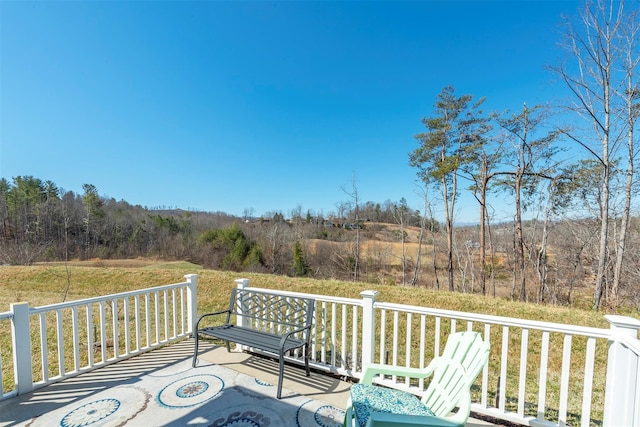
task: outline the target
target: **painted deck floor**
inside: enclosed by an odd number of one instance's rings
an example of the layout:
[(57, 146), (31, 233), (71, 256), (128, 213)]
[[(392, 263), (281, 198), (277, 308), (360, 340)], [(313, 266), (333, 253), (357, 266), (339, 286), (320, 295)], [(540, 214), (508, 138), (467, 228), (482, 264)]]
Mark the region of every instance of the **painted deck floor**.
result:
[[(44, 387), (33, 392), (0, 402), (0, 426), (132, 426), (283, 427), (330, 427), (342, 425), (350, 383), (316, 372), (306, 377), (302, 368), (286, 365), (283, 386), (283, 399), (275, 399), (278, 365), (276, 361), (247, 353), (227, 352), (226, 348), (214, 346), (202, 341), (198, 367), (194, 368), (190, 364), (193, 348), (192, 339), (172, 345)], [(467, 425), (475, 427), (492, 425), (472, 418)]]

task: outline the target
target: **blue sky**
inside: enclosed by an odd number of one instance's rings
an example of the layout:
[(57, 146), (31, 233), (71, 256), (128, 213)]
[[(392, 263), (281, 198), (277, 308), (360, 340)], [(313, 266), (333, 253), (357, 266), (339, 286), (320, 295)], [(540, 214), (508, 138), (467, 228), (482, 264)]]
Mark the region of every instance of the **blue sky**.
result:
[[(414, 209), (423, 207), (416, 190), (416, 170), (408, 165), (408, 154), (418, 146), (413, 136), (423, 130), (420, 118), (430, 116), (435, 98), (445, 85), (454, 85), (456, 93), (488, 98), (485, 109), (505, 110), (552, 101), (564, 90), (543, 67), (558, 62), (561, 15), (576, 15), (579, 1), (376, 1), (286, 2), (248, 1), (1, 1), (0, 6), (0, 176), (8, 179), (25, 174), (54, 182), (61, 188), (81, 193), (84, 182), (95, 185), (101, 195), (148, 207), (169, 207), (240, 214), (250, 208), (258, 215), (276, 211), (287, 213), (297, 207), (326, 215), (351, 198), (342, 189), (351, 190), (354, 176), (361, 202), (406, 199)], [(457, 217), (460, 222), (476, 220), (478, 207), (471, 197), (461, 198)]]

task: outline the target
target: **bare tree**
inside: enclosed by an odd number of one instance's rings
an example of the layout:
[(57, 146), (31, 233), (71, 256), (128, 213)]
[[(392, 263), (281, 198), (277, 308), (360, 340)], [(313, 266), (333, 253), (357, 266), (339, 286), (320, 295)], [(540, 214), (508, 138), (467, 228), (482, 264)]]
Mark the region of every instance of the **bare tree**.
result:
[[(565, 47), (571, 60), (552, 68), (560, 77), (572, 94), (572, 100), (568, 109), (590, 125), (591, 132), (587, 134), (574, 131), (568, 133), (571, 139), (587, 150), (601, 164), (601, 177), (598, 184), (601, 188), (599, 249), (593, 308), (598, 309), (601, 305), (606, 289), (606, 271), (609, 260), (609, 234), (611, 210), (611, 184), (616, 171), (616, 156), (622, 140), (623, 130), (626, 124), (621, 113), (621, 103), (618, 95), (623, 87), (624, 71), (621, 78), (617, 73), (625, 56), (625, 45), (630, 48), (629, 40), (624, 39), (624, 34), (632, 34), (635, 40), (635, 22), (629, 25), (629, 16), (625, 15), (625, 0), (587, 0), (581, 13), (579, 26), (574, 26), (570, 19), (566, 21), (566, 42)], [(626, 235), (626, 222), (624, 222), (625, 231), (620, 233), (621, 238), (617, 247), (621, 264), (624, 251), (624, 239)], [(599, 153), (593, 142), (600, 147)], [(627, 28), (634, 29), (630, 33)]]
[[(503, 156), (503, 148), (504, 138), (499, 137), (493, 141), (495, 143), (491, 148), (491, 152), (488, 152), (484, 139), (479, 146), (473, 162), (470, 163), (470, 167), (467, 174), (472, 181), (471, 189), (480, 207), (479, 239), (480, 265), (480, 285), (482, 294), (486, 296), (486, 271), (487, 263), (486, 259), (487, 229), (489, 225), (489, 217), (487, 211), (487, 197), (490, 187), (490, 183), (498, 174), (496, 168)], [(488, 133), (489, 129), (485, 121), (483, 125)]]
[[(425, 238), (427, 227), (431, 226), (431, 230), (433, 233), (433, 219), (431, 215), (431, 207), (428, 195), (428, 188), (421, 188), (423, 204), (422, 214), (420, 217), (420, 229), (418, 237), (418, 245), (416, 257), (416, 263), (415, 261), (413, 276), (410, 282), (410, 286), (416, 286), (418, 283), (421, 266), (422, 248)], [(437, 281), (437, 272), (434, 267), (434, 273)], [(435, 239), (433, 239), (433, 245), (435, 248)]]
[(342, 188), (343, 192), (349, 196), (351, 200), (351, 207), (352, 205), (355, 224), (355, 241), (353, 249), (353, 281), (359, 281), (360, 277), (360, 252), (361, 248), (360, 241), (360, 228), (359, 203), (359, 196), (355, 172), (352, 176), (351, 185), (351, 189), (349, 190), (344, 187)]
[(508, 178), (502, 183), (513, 191), (515, 200), (514, 233), (514, 288), (517, 280), (519, 280), (519, 299), (527, 302), (526, 281), (526, 252), (522, 214), (524, 209), (523, 204), (528, 196), (532, 195), (538, 187), (540, 178), (551, 178), (550, 174), (546, 168), (547, 164), (556, 151), (552, 144), (559, 132), (553, 130), (547, 131), (540, 137), (535, 134), (545, 125), (546, 116), (540, 106), (529, 109), (525, 104), (521, 113), (514, 114), (504, 119), (498, 119), (499, 124), (507, 133), (507, 138), (511, 141), (512, 149), (506, 158), (510, 162), (511, 170), (502, 173)]
[(402, 285), (406, 285), (406, 257), (405, 248), (406, 234), (405, 227), (409, 209), (405, 198), (401, 198), (400, 202), (395, 206), (394, 211), (394, 216), (396, 223), (400, 226), (399, 235), (401, 243), (401, 258), (402, 280)]
[(624, 101), (625, 119), (626, 124), (627, 158), (625, 175), (624, 204), (621, 219), (619, 236), (616, 243), (616, 260), (614, 269), (611, 296), (615, 301), (618, 297), (623, 263), (627, 241), (629, 223), (631, 212), (631, 202), (633, 193), (634, 177), (635, 173), (634, 162), (636, 155), (634, 144), (634, 132), (640, 111), (638, 103), (640, 96), (640, 91), (635, 71), (640, 61), (640, 56), (638, 50), (638, 37), (640, 29), (637, 18), (639, 12), (633, 11), (625, 22), (623, 27), (622, 62), (625, 75), (623, 82), (623, 89), (620, 95)]

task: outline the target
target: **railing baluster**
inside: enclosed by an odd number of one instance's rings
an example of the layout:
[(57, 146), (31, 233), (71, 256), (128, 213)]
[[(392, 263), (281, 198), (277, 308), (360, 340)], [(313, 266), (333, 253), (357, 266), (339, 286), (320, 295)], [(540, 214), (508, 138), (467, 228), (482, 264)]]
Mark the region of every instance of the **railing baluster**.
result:
[(545, 422), (546, 396), (547, 376), (547, 372), (549, 352), (549, 332), (543, 330), (541, 340), (540, 365), (538, 386), (539, 390), (538, 397), (538, 406), (536, 419), (541, 422)]
[(135, 351), (138, 352), (141, 350), (140, 324), (140, 300), (139, 295), (134, 295), (134, 310), (135, 332), (135, 342), (136, 344)]
[(46, 314), (46, 312), (39, 313), (40, 337), (41, 355), (42, 370), (42, 374), (43, 382), (46, 383), (49, 381), (49, 372), (48, 349), (47, 331), (46, 322)]
[(529, 330), (525, 328), (522, 331), (521, 337), (520, 360), (519, 373), (518, 396), (518, 407), (517, 412), (520, 416), (524, 416), (524, 408), (525, 402), (527, 362), (528, 348), (528, 336)]
[(116, 359), (119, 357), (119, 327), (118, 316), (117, 299), (111, 300), (112, 314), (112, 319), (113, 353), (113, 358)]
[(100, 301), (99, 311), (100, 319), (100, 327), (101, 337), (100, 335), (101, 359), (102, 357), (101, 363), (105, 363), (107, 359), (106, 350), (107, 345), (106, 336), (106, 329), (105, 308), (105, 300)]
[(499, 389), (499, 401), (498, 406), (502, 411), (506, 411), (506, 396), (507, 392), (506, 388), (507, 366), (508, 357), (509, 339), (509, 326), (503, 326), (501, 361), (500, 373), (498, 391)]
[(563, 350), (562, 367), (560, 387), (560, 396), (558, 421), (563, 425), (567, 425), (567, 418), (569, 386), (570, 367), (571, 355), (572, 337), (569, 333), (564, 335)]
[[(398, 361), (398, 345), (399, 323), (399, 311), (394, 310), (393, 315), (393, 325), (392, 348), (392, 364), (397, 367)], [(395, 382), (398, 376), (394, 375), (392, 380)]]
[(4, 397), (5, 391), (3, 384), (4, 384), (4, 374), (2, 358), (3, 359), (2, 353), (2, 349), (0, 347), (0, 398)]
[(346, 303), (342, 307), (342, 327), (341, 342), (342, 340), (341, 347), (341, 364), (343, 369), (347, 369), (349, 368), (347, 360), (348, 360), (347, 333), (347, 307)]
[[(426, 334), (426, 315), (421, 314), (420, 319), (420, 344), (419, 367), (424, 369), (425, 365), (425, 352), (426, 344), (425, 340)], [(419, 388), (424, 388), (424, 378), (420, 378), (419, 383)]]
[(123, 314), (124, 318), (125, 346), (125, 354), (129, 354), (131, 352), (130, 345), (131, 336), (130, 335), (129, 306), (130, 302), (128, 297), (123, 297)]
[(321, 334), (321, 361), (324, 365), (326, 362), (326, 342), (327, 320), (327, 309), (326, 302), (323, 302), (321, 308), (322, 325)]
[(441, 319), (439, 316), (435, 318), (435, 329), (434, 333), (435, 337), (434, 344), (434, 357), (440, 356), (440, 346), (441, 324)]
[[(405, 366), (410, 367), (411, 365), (411, 345), (412, 317), (412, 313), (408, 312), (406, 318), (406, 334), (405, 353), (406, 351), (405, 358)], [(405, 383), (408, 387), (410, 383), (410, 378), (405, 376)]]
[(154, 321), (155, 327), (155, 340), (154, 344), (159, 344), (160, 342), (160, 326), (161, 328), (160, 321), (160, 299), (159, 292), (155, 291), (157, 292), (154, 292), (154, 315), (155, 323)]
[(94, 350), (93, 327), (93, 311), (92, 304), (88, 303), (85, 307), (86, 307), (86, 321), (87, 343), (87, 353), (88, 367), (93, 367), (94, 363)]
[(172, 315), (172, 320), (173, 330), (171, 338), (175, 338), (178, 334), (177, 319), (177, 296), (176, 289), (172, 289), (171, 293), (172, 297), (171, 311)]
[(185, 310), (185, 288), (181, 286), (180, 291), (180, 331), (181, 335), (186, 333), (185, 322), (186, 313)]
[(78, 321), (78, 315), (77, 306), (71, 307), (72, 313), (72, 334), (73, 346), (74, 368), (75, 373), (80, 370), (79, 334)]
[[(315, 320), (312, 324), (311, 330), (310, 343), (310, 361), (317, 361), (316, 352), (316, 342), (318, 334), (318, 328), (321, 328), (318, 321), (317, 322), (318, 316), (317, 311), (322, 309), (315, 305), (313, 315)], [(300, 354), (302, 349), (297, 349), (296, 352)], [(322, 315), (321, 319), (320, 323), (322, 323)]]
[(356, 371), (358, 370), (358, 328), (358, 310), (357, 306), (354, 306), (352, 316), (353, 314), (352, 345), (352, 364), (351, 368)]
[(337, 304), (332, 302), (331, 308), (332, 306), (331, 329), (331, 345), (330, 349), (331, 353), (331, 368), (335, 369), (336, 365), (337, 339)]
[[(483, 368), (482, 377), (481, 404), (484, 408), (488, 406), (488, 385), (489, 379), (488, 381), (489, 363)], [(490, 343), (491, 333), (491, 326), (488, 322), (485, 325), (483, 338), (490, 346), (491, 342)]]
[(64, 342), (63, 319), (63, 313), (61, 309), (57, 309), (56, 312), (56, 323), (57, 339), (58, 361), (58, 371), (60, 377), (64, 376), (65, 372), (64, 347)]
[(386, 351), (386, 310), (382, 309), (381, 312), (380, 340), (379, 349), (380, 347), (379, 356), (380, 360), (379, 361), (380, 364), (386, 363), (385, 353)]
[(163, 317), (164, 321), (164, 338), (161, 342), (165, 342), (169, 341), (169, 291), (165, 290), (162, 294), (162, 298), (164, 315)]
[(150, 294), (148, 293), (146, 294), (145, 295), (145, 348), (147, 348), (151, 347), (151, 340), (150, 317)]
[(591, 400), (593, 389), (593, 380), (595, 357), (596, 341), (594, 337), (589, 337), (587, 340), (585, 360), (585, 364), (583, 388), (583, 396), (581, 414), (581, 426), (586, 427), (590, 426)]

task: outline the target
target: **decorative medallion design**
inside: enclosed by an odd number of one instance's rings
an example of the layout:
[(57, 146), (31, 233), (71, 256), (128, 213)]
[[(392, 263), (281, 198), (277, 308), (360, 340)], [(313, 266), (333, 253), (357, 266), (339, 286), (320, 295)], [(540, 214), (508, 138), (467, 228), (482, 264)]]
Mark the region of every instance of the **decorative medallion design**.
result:
[(111, 398), (107, 399), (103, 399), (88, 403), (70, 412), (61, 420), (60, 425), (66, 427), (86, 426), (102, 420), (108, 417), (118, 410), (121, 404), (119, 400)]
[(214, 422), (207, 427), (267, 427), (284, 426), (284, 420), (278, 418), (278, 414), (266, 407), (250, 405), (239, 405), (230, 407), (225, 411), (216, 412), (217, 420), (213, 416)]
[(104, 427), (114, 427), (123, 426), (147, 409), (152, 396), (142, 387), (127, 384), (109, 389), (94, 396), (60, 408), (35, 417), (24, 426), (33, 427), (48, 427), (55, 425), (66, 427), (97, 426)]
[(256, 385), (257, 384), (263, 386), (270, 387), (274, 386), (272, 384), (261, 380), (257, 378), (255, 378)]
[(181, 408), (193, 406), (201, 404), (219, 395), (224, 388), (224, 382), (220, 377), (210, 374), (199, 374), (180, 379), (169, 384), (162, 389), (157, 396), (156, 400), (162, 406), (172, 408)]
[(321, 402), (313, 400), (308, 400), (298, 408), (296, 419), (298, 426), (303, 427), (319, 426), (320, 427), (338, 427), (343, 426), (345, 411), (330, 405), (325, 404)]

